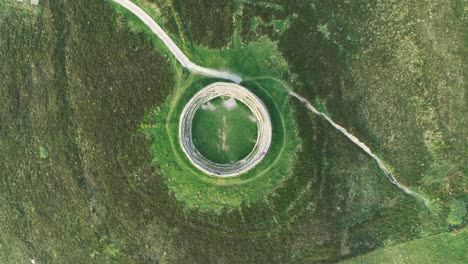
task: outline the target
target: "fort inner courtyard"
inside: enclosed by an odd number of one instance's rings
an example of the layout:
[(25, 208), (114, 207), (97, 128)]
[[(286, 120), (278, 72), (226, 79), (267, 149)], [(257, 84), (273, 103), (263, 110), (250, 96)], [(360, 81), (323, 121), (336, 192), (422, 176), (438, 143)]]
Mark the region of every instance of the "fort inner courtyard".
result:
[(237, 176), (250, 170), (262, 160), (270, 147), (272, 134), (271, 120), (267, 109), (261, 100), (254, 94), (247, 89), (237, 84), (221, 82), (217, 82), (209, 85), (197, 93), (187, 104), (181, 114), (179, 132), (180, 145), (192, 164), (205, 173), (214, 176), (224, 177)]

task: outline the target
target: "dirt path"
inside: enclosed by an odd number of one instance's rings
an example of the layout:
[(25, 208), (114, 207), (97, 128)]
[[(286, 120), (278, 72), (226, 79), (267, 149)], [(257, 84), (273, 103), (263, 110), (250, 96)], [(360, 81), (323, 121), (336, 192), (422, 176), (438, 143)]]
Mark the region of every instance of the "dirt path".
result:
[(188, 59), (188, 58), (179, 48), (175, 43), (155, 21), (143, 10), (135, 4), (128, 0), (113, 0), (117, 3), (122, 6), (142, 20), (160, 39), (167, 47), (170, 51), (174, 55), (181, 65), (189, 70), (189, 71), (209, 76), (230, 80), (236, 83), (240, 83), (243, 79), (238, 75), (223, 71), (220, 71), (203, 67), (197, 65)]
[(376, 161), (378, 165), (392, 184), (393, 184), (406, 193), (420, 200), (426, 205), (427, 207), (429, 203), (428, 199), (423, 196), (422, 195), (411, 190), (405, 186), (399, 183), (389, 170), (385, 166), (378, 156), (373, 153), (366, 145), (340, 125), (337, 124), (330, 118), (325, 114), (319, 111), (312, 106), (312, 104), (303, 97), (292, 91), (288, 91), (290, 95), (296, 98), (300, 101), (311, 111), (315, 114), (320, 116), (323, 118), (335, 128), (338, 130), (370, 156), (372, 158)]

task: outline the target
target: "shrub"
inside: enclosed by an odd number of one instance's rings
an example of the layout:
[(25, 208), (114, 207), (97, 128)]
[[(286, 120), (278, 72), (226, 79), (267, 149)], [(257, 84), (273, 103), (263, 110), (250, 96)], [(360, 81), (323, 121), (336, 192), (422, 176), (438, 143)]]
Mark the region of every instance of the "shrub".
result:
[(448, 216), (447, 220), (450, 225), (458, 225), (462, 223), (465, 216), (467, 212), (467, 210), (465, 202), (463, 199), (456, 199), (451, 202), (450, 207), (450, 212)]

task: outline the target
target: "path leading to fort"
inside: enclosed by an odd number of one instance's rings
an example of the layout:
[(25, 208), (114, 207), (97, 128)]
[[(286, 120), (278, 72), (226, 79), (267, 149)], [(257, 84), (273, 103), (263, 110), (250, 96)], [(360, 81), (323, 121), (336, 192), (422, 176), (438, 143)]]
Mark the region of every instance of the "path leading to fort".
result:
[(323, 118), (335, 128), (338, 130), (349, 139), (375, 160), (380, 168), (384, 173), (391, 183), (393, 184), (408, 194), (420, 200), (428, 207), (429, 201), (424, 196), (411, 190), (405, 186), (399, 183), (393, 175), (385, 166), (378, 156), (373, 153), (366, 145), (353, 135), (350, 133), (343, 127), (337, 124), (330, 118), (325, 114), (321, 112), (314, 108), (310, 102), (303, 97), (292, 91), (288, 91), (290, 95), (296, 98), (306, 105), (307, 108), (315, 114), (320, 116)]
[[(190, 61), (186, 55), (181, 51), (175, 43), (165, 32), (148, 14), (135, 4), (128, 0), (112, 0), (115, 2), (123, 6), (142, 20), (163, 42), (181, 64), (190, 71), (209, 76), (230, 80), (236, 83), (240, 83), (243, 79), (238, 75), (227, 72), (202, 67)], [(424, 196), (411, 190), (405, 186), (399, 183), (396, 179), (386, 167), (379, 157), (374, 154), (366, 145), (353, 135), (349, 133), (346, 129), (336, 123), (325, 114), (315, 109), (309, 101), (292, 91), (289, 91), (289, 94), (304, 103), (309, 110), (322, 117), (335, 128), (343, 134), (375, 160), (390, 182), (406, 193), (422, 201), (426, 206), (430, 203)]]
[(113, 0), (131, 12), (139, 18), (154, 32), (167, 47), (170, 51), (176, 58), (182, 66), (188, 69), (189, 71), (198, 73), (209, 76), (230, 80), (238, 84), (242, 81), (242, 78), (238, 75), (224, 71), (220, 71), (199, 66), (192, 62), (179, 48), (175, 43), (155, 21), (143, 10), (135, 4), (128, 0)]

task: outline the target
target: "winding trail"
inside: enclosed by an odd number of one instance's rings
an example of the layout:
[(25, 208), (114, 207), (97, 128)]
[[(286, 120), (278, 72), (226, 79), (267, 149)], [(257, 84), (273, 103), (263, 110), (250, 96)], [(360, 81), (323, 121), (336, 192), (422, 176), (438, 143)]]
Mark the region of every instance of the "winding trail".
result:
[[(242, 82), (242, 78), (239, 75), (224, 71), (220, 71), (213, 69), (202, 67), (192, 62), (179, 48), (175, 43), (155, 21), (143, 10), (135, 4), (128, 0), (112, 0), (128, 10), (139, 18), (157, 35), (179, 62), (184, 67), (192, 72), (223, 79), (230, 80), (238, 84)], [(281, 82), (290, 95), (296, 98), (304, 104), (309, 110), (325, 119), (329, 123), (354, 143), (375, 160), (390, 182), (408, 194), (423, 202), (425, 206), (429, 205), (429, 200), (420, 194), (413, 191), (398, 182), (391, 172), (388, 170), (378, 156), (373, 153), (366, 145), (340, 125), (336, 124), (333, 120), (323, 113), (314, 108), (312, 104), (305, 98), (292, 91), (281, 81), (277, 80)], [(275, 78), (269, 77), (275, 80)]]
[(320, 116), (323, 118), (335, 128), (338, 130), (376, 161), (378, 165), (392, 184), (393, 184), (406, 193), (414, 197), (423, 202), (425, 206), (429, 205), (429, 200), (422, 195), (411, 190), (405, 186), (399, 183), (393, 175), (385, 166), (378, 156), (373, 153), (366, 145), (353, 135), (350, 133), (343, 127), (337, 124), (330, 118), (325, 114), (321, 112), (314, 108), (310, 102), (303, 97), (292, 91), (288, 91), (290, 95), (296, 98), (304, 104), (305, 104), (307, 108), (315, 114)]
[(112, 0), (122, 6), (142, 20), (160, 39), (162, 41), (183, 67), (187, 68), (189, 71), (209, 76), (230, 80), (238, 84), (242, 82), (242, 78), (238, 75), (224, 71), (220, 71), (212, 69), (199, 66), (192, 62), (180, 49), (175, 43), (155, 21), (143, 10), (135, 4), (128, 0)]

